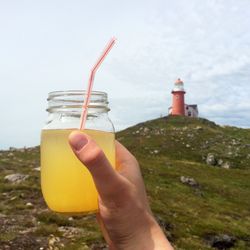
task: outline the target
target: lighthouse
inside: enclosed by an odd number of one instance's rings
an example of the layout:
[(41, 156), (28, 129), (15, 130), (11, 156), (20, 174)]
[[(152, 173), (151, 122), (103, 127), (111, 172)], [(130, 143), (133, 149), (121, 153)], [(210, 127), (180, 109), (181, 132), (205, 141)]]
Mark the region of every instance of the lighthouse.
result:
[(174, 86), (174, 87), (172, 91), (172, 107), (169, 108), (169, 115), (189, 116), (192, 117), (198, 117), (198, 108), (197, 104), (193, 104), (191, 105), (185, 104), (185, 100), (184, 96), (185, 94), (184, 85), (183, 81), (179, 78), (175, 81)]
[(184, 97), (185, 93), (186, 93), (184, 89), (183, 82), (179, 77), (175, 82), (174, 88), (173, 88), (172, 92), (173, 96), (172, 105), (172, 115), (180, 115), (184, 116), (185, 114), (185, 104)]

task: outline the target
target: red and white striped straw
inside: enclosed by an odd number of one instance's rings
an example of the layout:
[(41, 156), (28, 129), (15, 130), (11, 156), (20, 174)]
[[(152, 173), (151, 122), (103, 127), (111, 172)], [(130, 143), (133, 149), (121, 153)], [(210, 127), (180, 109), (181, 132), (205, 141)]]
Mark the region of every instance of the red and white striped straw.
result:
[(88, 107), (90, 100), (92, 90), (95, 74), (97, 70), (100, 66), (109, 52), (112, 48), (116, 40), (117, 39), (113, 37), (106, 46), (104, 50), (100, 56), (96, 63), (91, 70), (90, 76), (89, 78), (87, 90), (85, 94), (84, 102), (82, 108), (82, 112), (80, 122), (80, 130), (82, 130), (85, 128), (86, 118), (87, 120)]

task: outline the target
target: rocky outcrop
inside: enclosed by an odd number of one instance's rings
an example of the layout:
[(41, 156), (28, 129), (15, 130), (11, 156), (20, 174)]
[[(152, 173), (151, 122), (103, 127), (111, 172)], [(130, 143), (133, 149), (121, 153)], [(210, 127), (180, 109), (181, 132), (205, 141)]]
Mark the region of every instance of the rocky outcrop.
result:
[(208, 238), (208, 242), (210, 246), (219, 249), (221, 249), (226, 250), (224, 249), (229, 249), (234, 246), (236, 242), (236, 238), (234, 236), (230, 236), (226, 234), (220, 234), (222, 235), (217, 235), (209, 236)]
[(192, 187), (197, 187), (198, 186), (198, 182), (193, 178), (182, 176), (180, 177), (180, 181), (184, 184), (188, 185)]
[(221, 164), (221, 168), (228, 169), (232, 168), (232, 163), (228, 162), (225, 162)]
[(11, 174), (4, 177), (4, 179), (14, 184), (18, 184), (26, 180), (29, 176), (30, 175), (26, 175), (17, 173), (15, 174)]
[(231, 162), (227, 161), (225, 162), (221, 159), (217, 159), (214, 154), (210, 153), (209, 153), (205, 159), (207, 165), (220, 167), (225, 169), (229, 169), (233, 167), (233, 164)]
[(210, 153), (207, 155), (206, 161), (207, 165), (213, 166), (217, 165), (217, 161), (214, 154)]

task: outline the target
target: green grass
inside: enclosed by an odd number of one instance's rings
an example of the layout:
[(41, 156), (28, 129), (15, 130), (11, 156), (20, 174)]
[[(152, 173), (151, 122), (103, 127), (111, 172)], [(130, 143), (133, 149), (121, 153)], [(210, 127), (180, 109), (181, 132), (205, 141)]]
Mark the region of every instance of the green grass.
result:
[(13, 240), (16, 236), (17, 235), (13, 232), (4, 232), (0, 234), (0, 241), (5, 242)]
[(60, 236), (62, 235), (61, 232), (58, 231), (58, 225), (56, 224), (48, 224), (50, 225), (44, 224), (40, 224), (37, 228), (35, 232), (34, 231), (34, 235), (39, 236), (50, 236), (52, 234), (55, 236)]

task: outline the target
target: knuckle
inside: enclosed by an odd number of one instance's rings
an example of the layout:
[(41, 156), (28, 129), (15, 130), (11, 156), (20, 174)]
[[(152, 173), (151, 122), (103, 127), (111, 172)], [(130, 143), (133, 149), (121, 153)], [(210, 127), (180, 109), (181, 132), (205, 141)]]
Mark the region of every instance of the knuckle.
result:
[(136, 190), (134, 190), (132, 186), (129, 184), (127, 185), (120, 185), (115, 187), (114, 190), (113, 196), (122, 206), (126, 204), (127, 204), (128, 201), (134, 201), (135, 199), (135, 194)]

